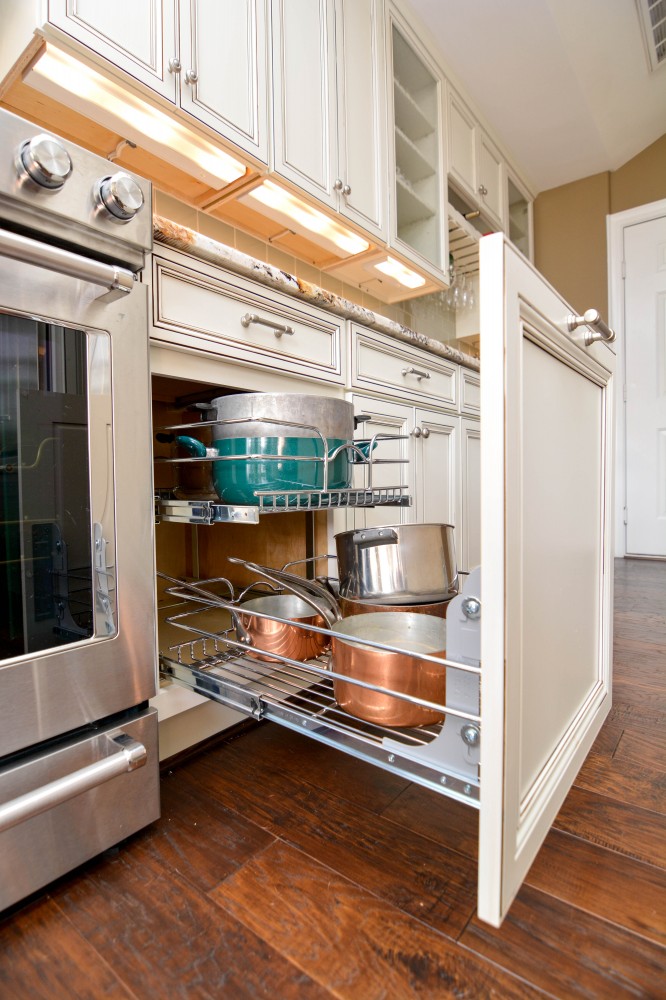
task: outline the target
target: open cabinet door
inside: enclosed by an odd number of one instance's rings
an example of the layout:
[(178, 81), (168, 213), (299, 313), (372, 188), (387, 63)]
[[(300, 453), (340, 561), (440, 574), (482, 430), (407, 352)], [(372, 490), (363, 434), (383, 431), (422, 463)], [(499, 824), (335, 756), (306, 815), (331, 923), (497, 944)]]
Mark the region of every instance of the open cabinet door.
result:
[(585, 346), (586, 326), (568, 333), (567, 319), (572, 310), (527, 260), (498, 233), (480, 240), (481, 368), (482, 607), (481, 620), (481, 776), (478, 917), (499, 926), (548, 831), (610, 707), (613, 560), (612, 555), (613, 353), (604, 342)]

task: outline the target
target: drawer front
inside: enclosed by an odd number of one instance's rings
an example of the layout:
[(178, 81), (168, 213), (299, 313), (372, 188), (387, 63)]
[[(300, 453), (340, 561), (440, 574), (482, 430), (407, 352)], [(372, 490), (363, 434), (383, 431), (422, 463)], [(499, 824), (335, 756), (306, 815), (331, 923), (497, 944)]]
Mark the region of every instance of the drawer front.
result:
[(460, 408), (462, 413), (467, 413), (476, 415), (480, 415), (480, 377), (478, 373), (466, 368), (460, 367)]
[(344, 378), (341, 348), (341, 319), (296, 301), (290, 297), (197, 260), (195, 267), (167, 257), (155, 256), (153, 260), (153, 314), (151, 339), (183, 349), (189, 349), (232, 360), (340, 384)]
[(457, 409), (458, 402), (457, 366), (434, 356), (428, 352), (404, 347), (401, 343), (386, 336), (352, 326), (352, 387), (387, 392), (394, 397), (397, 393), (400, 399), (411, 399), (418, 402), (426, 401), (436, 406)]

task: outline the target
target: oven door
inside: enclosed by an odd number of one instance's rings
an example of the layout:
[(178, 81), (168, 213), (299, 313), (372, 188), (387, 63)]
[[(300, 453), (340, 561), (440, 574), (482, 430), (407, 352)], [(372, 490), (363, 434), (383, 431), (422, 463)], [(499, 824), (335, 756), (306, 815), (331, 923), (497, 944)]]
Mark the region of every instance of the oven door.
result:
[(156, 692), (152, 492), (146, 287), (123, 276), (128, 290), (118, 289), (120, 269), (4, 232), (0, 236), (0, 757), (78, 728), (144, 702)]

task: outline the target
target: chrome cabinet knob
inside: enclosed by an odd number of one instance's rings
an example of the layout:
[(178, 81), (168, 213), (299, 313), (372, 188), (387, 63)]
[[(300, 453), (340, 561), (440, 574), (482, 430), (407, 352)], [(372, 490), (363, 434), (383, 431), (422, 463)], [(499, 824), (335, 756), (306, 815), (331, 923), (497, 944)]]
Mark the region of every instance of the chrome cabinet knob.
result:
[(415, 438), (417, 438), (421, 437), (422, 433), (421, 427), (417, 425), (418, 426), (415, 426), (411, 433)]
[(422, 431), (422, 436), (425, 440), (426, 439), (430, 436), (430, 432), (429, 428), (423, 426)]
[(192, 69), (186, 71), (184, 79), (186, 84), (193, 85), (197, 83), (198, 79), (198, 75), (197, 71)]
[(98, 184), (98, 193), (99, 201), (110, 214), (121, 221), (128, 221), (135, 217), (144, 205), (144, 198), (142, 189), (135, 179), (125, 172), (119, 172), (111, 176), (103, 178)]
[(72, 172), (73, 166), (69, 153), (58, 140), (47, 134), (39, 134), (31, 139), (24, 142), (20, 148), (17, 164), (19, 175), (28, 176), (41, 187), (55, 189), (61, 188)]
[(484, 196), (488, 194), (488, 189), (484, 186), (486, 185), (481, 184), (478, 189), (479, 193), (483, 196)]
[(169, 59), (168, 66), (168, 71), (173, 74), (180, 73), (182, 67), (181, 63), (179, 59), (175, 57)]
[(351, 194), (351, 190), (352, 190), (350, 185), (346, 184), (347, 185), (344, 185), (342, 189), (342, 193), (344, 196), (348, 196)]
[(334, 181), (333, 188), (334, 190), (339, 192), (343, 190), (343, 183), (342, 179), (338, 178)]

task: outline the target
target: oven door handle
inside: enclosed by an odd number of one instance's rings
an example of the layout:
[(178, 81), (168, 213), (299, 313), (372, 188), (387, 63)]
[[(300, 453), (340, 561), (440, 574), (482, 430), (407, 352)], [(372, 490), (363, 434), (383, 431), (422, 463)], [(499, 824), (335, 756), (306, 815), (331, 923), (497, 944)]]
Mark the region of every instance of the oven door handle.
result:
[(0, 833), (34, 817), (71, 799), (111, 779), (144, 766), (147, 759), (147, 751), (145, 746), (122, 733), (108, 740), (116, 752), (102, 759), (0, 805)]
[(101, 286), (107, 291), (98, 298), (109, 301), (121, 297), (129, 293), (134, 286), (135, 276), (130, 270), (117, 266), (82, 257), (70, 251), (55, 247), (9, 231), (0, 229), (0, 255), (8, 257)]

